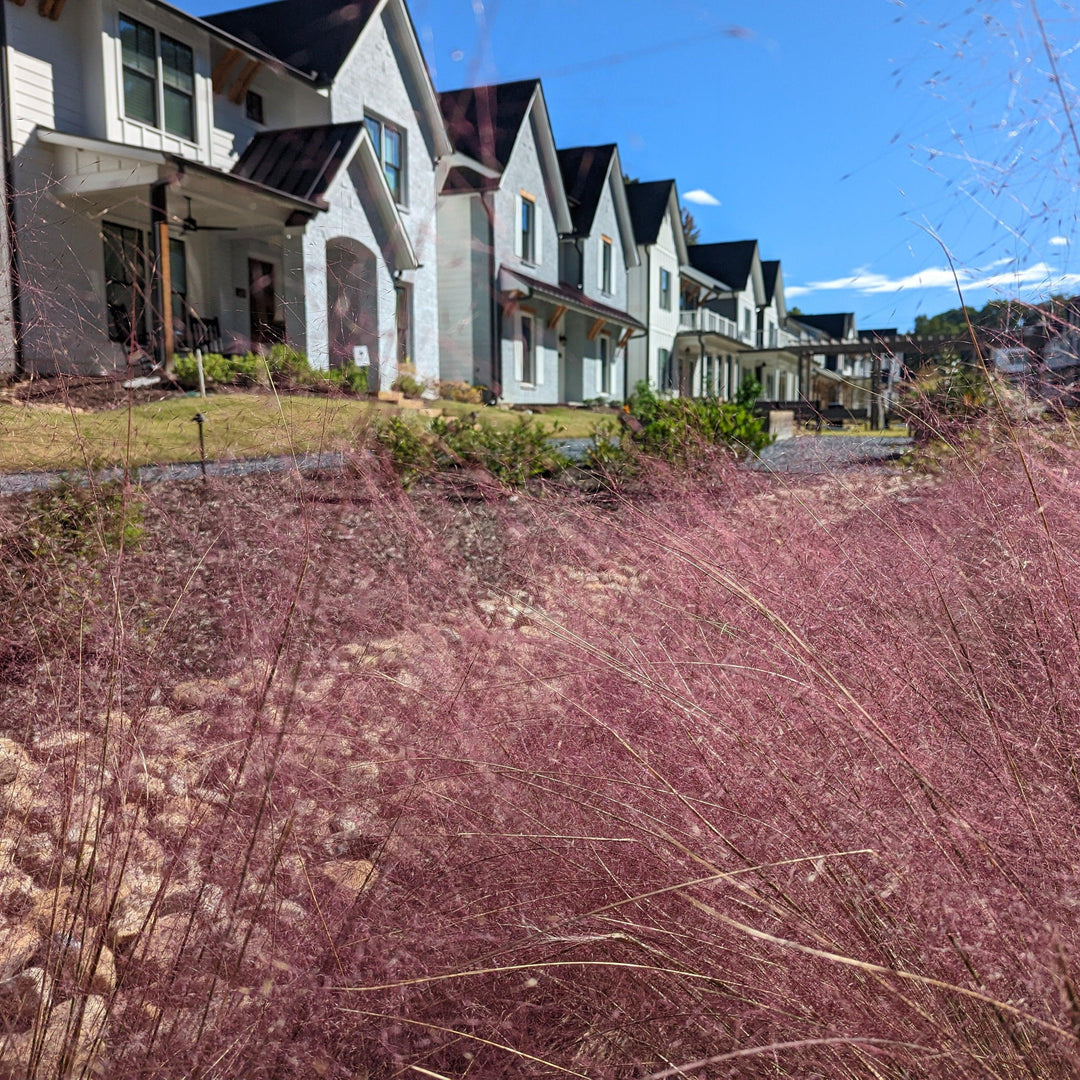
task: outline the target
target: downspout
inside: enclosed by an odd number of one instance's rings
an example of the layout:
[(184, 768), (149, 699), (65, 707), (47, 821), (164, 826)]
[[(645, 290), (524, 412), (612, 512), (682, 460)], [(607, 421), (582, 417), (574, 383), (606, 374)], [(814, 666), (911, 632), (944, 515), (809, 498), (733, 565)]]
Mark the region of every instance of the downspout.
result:
[[(480, 193), (481, 204), (487, 216), (489, 229), (488, 244), (488, 257), (489, 265), (488, 280), (491, 284), (490, 304), (491, 308), (491, 385), (488, 390), (496, 397), (502, 397), (502, 306), (499, 300), (499, 284), (497, 276), (497, 263), (495, 251), (495, 191)], [(497, 384), (499, 392), (496, 396), (493, 390)], [(490, 193), (491, 199), (490, 205), (487, 197)]]
[(14, 151), (10, 115), (11, 101), (8, 62), (8, 42), (6, 12), (6, 4), (0, 3), (0, 100), (0, 137), (3, 173), (3, 211), (7, 222), (9, 247), (8, 254), (15, 372), (18, 377), (25, 373), (22, 338), (23, 334), (21, 301), (19, 252), (16, 231), (16, 196), (13, 168)]

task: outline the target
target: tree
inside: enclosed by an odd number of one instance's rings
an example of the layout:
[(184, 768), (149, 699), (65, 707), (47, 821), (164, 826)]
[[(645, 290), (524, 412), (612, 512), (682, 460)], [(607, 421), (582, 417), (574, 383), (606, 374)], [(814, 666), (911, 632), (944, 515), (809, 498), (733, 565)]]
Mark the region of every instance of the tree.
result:
[(693, 245), (699, 243), (701, 238), (700, 230), (696, 223), (694, 218), (687, 207), (683, 206), (681, 209), (681, 219), (685, 238), (688, 245)]

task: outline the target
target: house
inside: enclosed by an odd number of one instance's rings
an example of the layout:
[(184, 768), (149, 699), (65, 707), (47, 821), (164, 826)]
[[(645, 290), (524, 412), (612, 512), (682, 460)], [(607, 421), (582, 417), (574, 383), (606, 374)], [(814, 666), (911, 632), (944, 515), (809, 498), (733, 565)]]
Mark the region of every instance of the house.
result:
[(628, 270), (629, 313), (645, 325), (644, 333), (632, 335), (627, 347), (627, 382), (630, 392), (640, 380), (656, 388), (660, 386), (665, 372), (670, 374), (680, 325), (680, 268), (690, 263), (682, 224), (677, 186), (673, 179), (652, 182), (635, 182), (626, 185), (626, 195), (638, 251), (639, 265)]
[[(636, 324), (618, 305), (624, 296), (629, 225), (628, 210), (616, 207), (613, 176), (619, 178), (616, 154), (610, 154), (605, 167), (598, 158), (580, 156), (580, 187), (572, 182), (575, 204), (572, 208), (539, 79), (443, 92), (439, 99), (454, 153), (440, 193), (438, 214), (441, 359), (443, 378), (487, 386), (495, 397), (513, 403), (551, 404), (601, 393), (606, 377), (611, 395), (623, 392), (614, 357), (626, 330)], [(583, 262), (563, 249), (572, 243)], [(606, 238), (610, 240), (606, 254), (600, 247)]]
[(765, 284), (757, 241), (746, 241), (690, 245), (688, 249), (688, 262), (681, 270), (681, 316), (673, 368), (661, 382), (661, 388), (689, 396), (717, 395), (726, 400), (733, 399), (744, 379), (753, 374), (753, 362), (742, 355), (754, 350), (756, 342), (757, 311), (765, 302)]
[(788, 329), (805, 345), (820, 343), (822, 352), (813, 354), (811, 361), (811, 382), (807, 398), (820, 409), (833, 405), (840, 405), (848, 409), (868, 408), (865, 388), (856, 380), (863, 380), (869, 376), (868, 362), (863, 357), (828, 351), (829, 344), (849, 344), (858, 340), (855, 315), (851, 313), (800, 314), (789, 316)]
[(431, 83), (403, 0), (282, 0), (200, 20), (161, 0), (83, 0), (79, 3), (5, 4), (9, 155), (19, 267), (18, 361), (25, 370), (119, 368), (134, 354), (168, 360), (176, 350), (264, 351), (279, 341), (306, 353), (315, 366), (369, 363), (375, 385), (389, 385), (401, 360), (416, 359), (421, 375), (437, 375), (438, 311), (434, 204), (438, 163), (450, 150)]
[(559, 150), (558, 155), (562, 178), (571, 212), (572, 231), (560, 238), (560, 278), (566, 308), (556, 326), (560, 333), (563, 401), (583, 402), (591, 399), (622, 400), (633, 390), (626, 377), (626, 346), (634, 333), (646, 330), (644, 324), (628, 313), (628, 272), (641, 266), (617, 146), (610, 144)]

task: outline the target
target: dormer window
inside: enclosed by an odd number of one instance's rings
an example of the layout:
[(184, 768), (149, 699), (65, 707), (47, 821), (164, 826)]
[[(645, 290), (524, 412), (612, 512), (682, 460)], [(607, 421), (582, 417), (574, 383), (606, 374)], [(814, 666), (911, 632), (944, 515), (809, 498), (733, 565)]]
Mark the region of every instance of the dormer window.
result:
[(122, 14), (119, 20), (122, 60), (125, 116), (188, 141), (195, 140), (194, 91), (194, 51), (185, 44), (163, 34), (158, 35), (154, 29)]

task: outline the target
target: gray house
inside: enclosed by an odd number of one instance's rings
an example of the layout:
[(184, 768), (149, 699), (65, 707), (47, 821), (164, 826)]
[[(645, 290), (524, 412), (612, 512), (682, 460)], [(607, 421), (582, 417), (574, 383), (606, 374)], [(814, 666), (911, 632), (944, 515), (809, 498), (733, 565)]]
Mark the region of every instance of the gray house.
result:
[(639, 266), (629, 269), (628, 294), (630, 313), (646, 325), (645, 333), (632, 336), (627, 348), (627, 381), (631, 392), (638, 381), (646, 381), (654, 388), (660, 388), (664, 381), (671, 382), (677, 335), (680, 328), (680, 271), (689, 261), (681, 217), (677, 188), (674, 180), (628, 183), (626, 191), (639, 257)]
[(403, 0), (284, 0), (200, 20), (161, 0), (82, 0), (72, 4), (4, 4), (7, 71), (6, 114), (15, 229), (18, 292), (3, 308), (14, 313), (9, 361), (27, 370), (123, 368), (131, 355), (164, 358), (193, 347), (230, 352), (263, 350), (280, 341), (305, 352), (315, 365), (369, 362), (377, 385), (387, 385), (401, 360), (416, 359), (423, 374), (436, 376), (438, 339), (435, 205), (437, 161), (449, 151), (433, 89)]
[[(634, 325), (614, 288), (625, 289), (625, 225), (609, 191), (614, 154), (597, 176), (587, 169), (582, 193), (593, 205), (583, 212), (577, 203), (572, 211), (540, 81), (526, 81), (452, 91), (440, 94), (443, 116), (455, 151), (439, 199), (439, 282), (442, 378), (484, 385), (506, 402), (550, 404), (601, 394), (605, 376), (599, 362), (604, 348), (609, 349), (606, 368), (610, 395), (621, 395), (622, 381), (615, 358), (627, 329)], [(583, 254), (585, 279), (578, 281), (578, 267), (564, 250), (564, 240)], [(610, 281), (601, 282), (603, 251), (598, 247), (607, 237)]]

